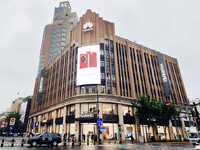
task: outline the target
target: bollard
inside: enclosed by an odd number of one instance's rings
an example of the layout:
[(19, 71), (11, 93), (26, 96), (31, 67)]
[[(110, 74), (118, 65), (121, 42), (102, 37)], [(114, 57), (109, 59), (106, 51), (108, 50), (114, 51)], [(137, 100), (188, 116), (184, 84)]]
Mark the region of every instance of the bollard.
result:
[(2, 139), (1, 146), (2, 148), (4, 144), (4, 139)]
[(79, 135), (79, 145), (81, 145), (81, 135)]
[(15, 140), (13, 138), (11, 142), (11, 147), (15, 146), (14, 145)]
[(66, 146), (66, 138), (64, 138), (64, 146)]
[(74, 136), (72, 139), (72, 146), (74, 146)]
[(22, 139), (21, 145), (23, 148), (24, 144), (24, 139)]

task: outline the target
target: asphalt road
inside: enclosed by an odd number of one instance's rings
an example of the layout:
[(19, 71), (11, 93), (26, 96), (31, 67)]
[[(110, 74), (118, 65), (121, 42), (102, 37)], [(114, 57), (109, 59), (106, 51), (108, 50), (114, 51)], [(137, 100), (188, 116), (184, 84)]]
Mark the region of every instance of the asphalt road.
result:
[(57, 146), (59, 147), (43, 146), (31, 147), (27, 145), (24, 145), (24, 147), (20, 147), (20, 145), (14, 145), (14, 147), (12, 147), (9, 145), (5, 145), (5, 146), (0, 148), (0, 149), (5, 150), (28, 150), (43, 150), (41, 149), (50, 150), (191, 150), (196, 148), (190, 143), (171, 144), (165, 143), (161, 143), (163, 144), (121, 144), (112, 144), (94, 145), (84, 145), (78, 146), (76, 145), (73, 147), (70, 145), (65, 146), (61, 145)]

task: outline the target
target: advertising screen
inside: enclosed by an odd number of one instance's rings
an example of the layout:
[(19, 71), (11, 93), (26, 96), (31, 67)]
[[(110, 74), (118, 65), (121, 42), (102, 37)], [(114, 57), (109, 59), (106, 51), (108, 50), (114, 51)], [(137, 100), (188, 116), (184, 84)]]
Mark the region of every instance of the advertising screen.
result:
[(81, 85), (94, 84), (101, 84), (100, 75), (100, 58), (99, 49), (100, 49), (99, 45), (90, 45), (92, 46), (87, 46), (79, 48), (78, 49), (77, 66), (77, 86)]

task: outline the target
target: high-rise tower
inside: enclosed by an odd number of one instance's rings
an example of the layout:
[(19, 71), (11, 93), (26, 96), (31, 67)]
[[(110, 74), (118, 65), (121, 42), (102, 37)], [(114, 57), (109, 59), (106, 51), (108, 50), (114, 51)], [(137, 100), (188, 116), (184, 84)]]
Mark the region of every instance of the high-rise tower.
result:
[(59, 5), (59, 7), (56, 7), (54, 13), (53, 23), (50, 24), (45, 26), (44, 30), (43, 37), (40, 54), (39, 64), (38, 69), (38, 73), (36, 74), (39, 74), (44, 67), (48, 64), (59, 54), (61, 50), (63, 50), (68, 43), (69, 43), (70, 37), (70, 32), (77, 23), (78, 19), (76, 12), (71, 12), (71, 7), (68, 1), (64, 1), (66, 2), (61, 2)]

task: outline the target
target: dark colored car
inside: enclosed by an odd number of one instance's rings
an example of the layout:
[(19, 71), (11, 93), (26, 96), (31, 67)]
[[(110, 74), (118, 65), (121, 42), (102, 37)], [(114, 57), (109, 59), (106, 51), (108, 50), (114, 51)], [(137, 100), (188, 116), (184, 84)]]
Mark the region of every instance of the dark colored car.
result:
[(28, 139), (27, 143), (31, 145), (32, 146), (37, 146), (39, 143), (39, 145), (44, 144), (49, 144), (47, 145), (51, 144), (53, 146), (57, 146), (59, 142), (60, 144), (61, 142), (61, 138), (60, 134), (56, 133), (45, 133), (38, 136), (35, 136)]

